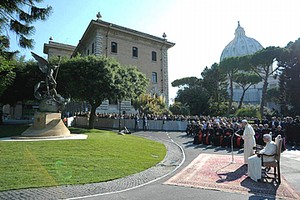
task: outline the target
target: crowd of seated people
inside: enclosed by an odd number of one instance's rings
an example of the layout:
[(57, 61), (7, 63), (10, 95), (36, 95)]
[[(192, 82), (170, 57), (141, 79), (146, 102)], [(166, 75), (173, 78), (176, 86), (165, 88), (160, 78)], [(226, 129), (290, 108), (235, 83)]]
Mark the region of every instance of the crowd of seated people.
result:
[[(200, 143), (207, 144), (211, 144), (224, 146), (228, 146), (228, 143), (230, 143), (230, 136), (232, 132), (238, 132), (241, 136), (243, 133), (240, 123), (243, 118), (235, 117), (228, 118), (226, 117), (198, 116), (172, 115), (161, 115), (137, 113), (130, 114), (130, 113), (121, 114), (115, 113), (98, 113), (95, 115), (99, 118), (122, 119), (133, 119), (137, 121), (142, 120), (163, 120), (167, 123), (169, 121), (187, 121), (188, 123), (186, 131), (188, 135), (195, 136), (201, 129), (202, 137), (200, 134)], [(284, 139), (284, 144), (289, 144), (291, 145), (300, 144), (300, 119), (298, 115), (294, 118), (290, 117), (272, 117), (268, 119), (266, 117), (261, 120), (254, 118), (246, 118), (253, 127), (256, 133), (257, 144), (263, 144), (262, 137), (263, 134), (271, 132), (273, 139), (280, 133)], [(239, 138), (234, 138), (234, 145), (237, 147), (242, 147), (244, 141)], [(82, 116), (87, 117), (91, 114), (88, 112), (80, 112), (74, 114), (77, 116)], [(206, 140), (203, 142), (204, 134)]]
[[(188, 123), (187, 128), (187, 134), (193, 136), (194, 138), (193, 144), (201, 144), (218, 146), (227, 147), (231, 147), (231, 136), (235, 133), (241, 135), (243, 134), (243, 130), (240, 124), (241, 123), (234, 123), (212, 122), (204, 122), (206, 121), (200, 122), (201, 121), (196, 122), (192, 121), (191, 123)], [(242, 148), (243, 146), (243, 140), (239, 137), (234, 137), (233, 140), (233, 146), (236, 148)]]
[[(243, 148), (243, 142), (242, 137), (233, 136), (233, 141), (231, 138), (234, 132), (241, 136), (243, 135), (243, 129), (241, 125), (241, 120), (237, 118), (220, 118), (216, 117), (214, 118), (202, 118), (202, 120), (194, 121), (196, 120), (190, 120), (187, 125), (186, 131), (187, 135), (193, 136), (194, 138), (193, 144), (201, 144), (218, 146), (227, 147), (231, 147), (231, 140), (235, 148)], [(255, 132), (255, 137), (257, 145), (264, 145), (263, 139), (263, 135), (268, 133), (272, 135), (273, 141), (279, 134), (283, 139), (283, 145), (282, 149), (285, 150), (287, 143), (293, 144), (299, 144), (300, 138), (300, 123), (298, 115), (295, 119), (288, 117), (283, 120), (279, 118), (274, 117), (270, 120), (265, 119), (261, 120), (255, 119), (248, 119), (253, 128)]]
[[(131, 119), (142, 118), (147, 117), (148, 120), (157, 120), (176, 121), (186, 121), (194, 118), (193, 116), (175, 115), (157, 115), (153, 114), (135, 113), (124, 113), (126, 114), (120, 113), (122, 114), (116, 113), (98, 113), (95, 115), (99, 118), (103, 118), (120, 119), (118, 118), (125, 119)], [(79, 112), (74, 115), (79, 116), (83, 116), (85, 117), (90, 115), (90, 113), (88, 112)]]

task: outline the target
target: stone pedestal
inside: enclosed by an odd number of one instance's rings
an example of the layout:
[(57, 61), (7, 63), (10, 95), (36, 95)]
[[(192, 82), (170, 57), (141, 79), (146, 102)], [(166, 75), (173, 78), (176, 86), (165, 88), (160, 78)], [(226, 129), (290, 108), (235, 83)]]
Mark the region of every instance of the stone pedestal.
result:
[(34, 116), (34, 124), (24, 132), (23, 131), (22, 136), (29, 137), (36, 137), (55, 136), (69, 136), (70, 132), (61, 119), (61, 113), (54, 113), (40, 112), (36, 112)]

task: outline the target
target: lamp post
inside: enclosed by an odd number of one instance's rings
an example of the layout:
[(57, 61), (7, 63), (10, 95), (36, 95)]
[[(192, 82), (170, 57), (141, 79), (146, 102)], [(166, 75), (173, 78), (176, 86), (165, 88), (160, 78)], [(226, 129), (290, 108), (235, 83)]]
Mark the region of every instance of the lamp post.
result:
[(125, 114), (126, 116), (126, 111), (125, 110), (122, 112), (123, 116), (123, 124), (124, 130), (126, 127), (126, 119)]
[(234, 158), (234, 153), (233, 152), (234, 148), (233, 150), (233, 145), (234, 139), (233, 141), (234, 136), (237, 132), (233, 133), (232, 132), (231, 141), (231, 149), (232, 157), (231, 164), (234, 164), (235, 163)]
[(121, 132), (121, 102), (122, 101), (118, 100), (119, 108), (119, 132)]

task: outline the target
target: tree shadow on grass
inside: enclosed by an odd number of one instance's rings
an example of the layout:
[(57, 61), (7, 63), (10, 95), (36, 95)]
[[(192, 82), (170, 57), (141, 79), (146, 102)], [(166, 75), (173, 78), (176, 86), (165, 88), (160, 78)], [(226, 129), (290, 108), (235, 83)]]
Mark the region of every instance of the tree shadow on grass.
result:
[(16, 136), (20, 136), (24, 131), (30, 127), (29, 125), (0, 125), (0, 138)]
[(69, 129), (72, 134), (85, 134), (89, 132), (90, 132), (90, 130), (82, 128), (74, 128), (70, 127)]

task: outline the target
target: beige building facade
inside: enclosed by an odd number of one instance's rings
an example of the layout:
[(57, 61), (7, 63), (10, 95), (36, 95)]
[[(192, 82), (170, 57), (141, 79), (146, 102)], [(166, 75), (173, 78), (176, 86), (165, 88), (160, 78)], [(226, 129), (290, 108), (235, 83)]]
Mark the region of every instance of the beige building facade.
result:
[[(51, 41), (47, 44), (44, 44), (44, 53), (48, 54), (48, 58), (55, 56), (75, 56), (79, 54), (82, 56), (86, 56), (91, 55), (111, 57), (116, 59), (121, 65), (130, 66), (135, 66), (143, 73), (144, 73), (149, 80), (148, 93), (160, 95), (165, 97), (167, 106), (169, 102), (168, 73), (168, 49), (174, 46), (176, 44), (166, 40), (166, 36), (164, 32), (162, 38), (107, 22), (103, 21), (99, 18), (96, 20), (92, 20), (83, 35), (76, 47)], [(107, 101), (102, 102), (107, 105)]]
[(169, 97), (168, 78), (168, 57), (167, 50), (176, 44), (167, 41), (165, 38), (161, 38), (137, 31), (110, 23), (100, 20), (92, 20), (78, 44), (72, 56), (79, 54), (85, 56), (93, 54), (96, 55), (103, 55), (107, 57), (112, 57), (114, 58), (123, 65), (129, 66), (130, 65), (135, 66), (143, 73), (144, 73), (149, 80), (149, 85), (148, 92), (152, 94), (156, 94), (164, 96), (167, 101)]

